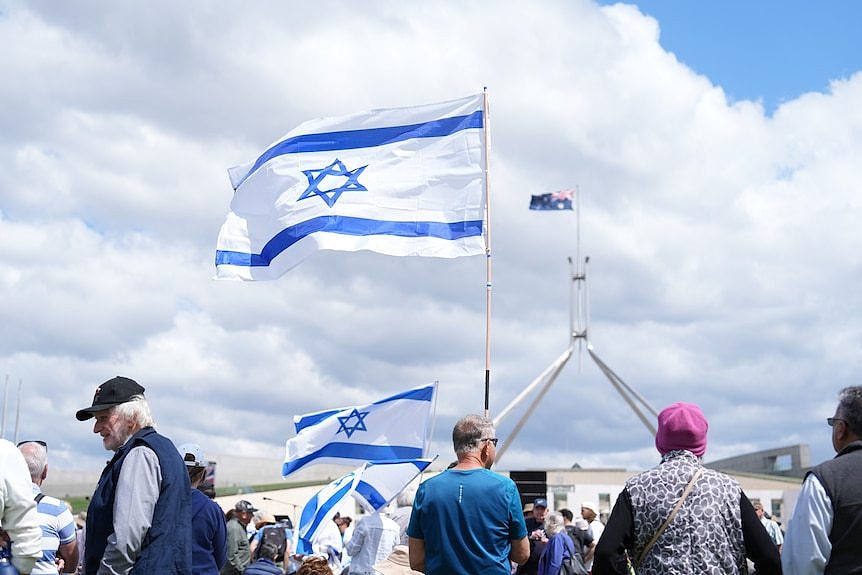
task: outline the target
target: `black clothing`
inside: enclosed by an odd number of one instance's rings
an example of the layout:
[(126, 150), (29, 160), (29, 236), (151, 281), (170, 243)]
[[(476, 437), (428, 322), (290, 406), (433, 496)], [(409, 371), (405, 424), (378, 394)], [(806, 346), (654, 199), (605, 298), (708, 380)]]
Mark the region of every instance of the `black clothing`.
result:
[[(631, 500), (625, 488), (617, 500), (608, 522), (597, 546), (591, 575), (619, 574), (628, 575), (624, 553), (624, 549), (632, 547), (635, 535)], [(780, 556), (776, 547), (764, 529), (744, 491), (739, 501), (746, 556), (754, 562), (758, 575), (781, 575)]]
[(854, 441), (841, 450), (834, 458), (814, 467), (809, 473), (813, 474), (824, 488), (831, 501), (833, 510), (833, 520), (829, 538), (833, 546), (824, 574), (833, 574), (862, 573), (862, 501), (862, 483), (859, 479), (862, 471), (862, 441)]

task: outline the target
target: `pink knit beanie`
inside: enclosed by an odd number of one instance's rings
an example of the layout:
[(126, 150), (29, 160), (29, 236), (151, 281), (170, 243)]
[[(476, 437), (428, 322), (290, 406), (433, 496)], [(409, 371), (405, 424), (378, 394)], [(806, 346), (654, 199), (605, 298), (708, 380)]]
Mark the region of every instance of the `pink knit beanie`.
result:
[(655, 441), (656, 448), (663, 455), (672, 450), (688, 450), (700, 458), (706, 452), (708, 423), (701, 409), (695, 404), (677, 402), (663, 409), (658, 417), (658, 428)]

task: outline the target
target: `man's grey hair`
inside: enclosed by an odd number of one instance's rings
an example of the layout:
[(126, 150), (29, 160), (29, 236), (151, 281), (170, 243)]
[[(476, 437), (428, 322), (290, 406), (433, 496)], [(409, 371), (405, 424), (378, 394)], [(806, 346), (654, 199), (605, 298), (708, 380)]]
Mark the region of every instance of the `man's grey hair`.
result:
[(26, 442), (19, 447), (26, 462), (30, 473), (31, 480), (35, 482), (39, 480), (47, 464), (47, 448), (36, 442)]
[(397, 495), (396, 501), (397, 507), (411, 507), (414, 502), (416, 491), (416, 487), (411, 485), (406, 488), (401, 492)]
[(839, 404), (838, 413), (853, 434), (862, 437), (862, 386), (851, 386), (843, 388), (839, 394)]
[(495, 431), (494, 426), (491, 420), (483, 416), (471, 414), (463, 417), (454, 426), (452, 435), (454, 451), (458, 455), (467, 453), (478, 450), (481, 446), (481, 439), (490, 438), (495, 437)]
[(118, 405), (112, 408), (120, 417), (129, 422), (136, 424), (137, 427), (142, 428), (155, 425), (148, 402), (143, 395), (135, 395), (127, 402)]
[(565, 526), (564, 520), (562, 514), (558, 512), (548, 514), (545, 520), (544, 527), (545, 534), (549, 538), (558, 533), (564, 530)]

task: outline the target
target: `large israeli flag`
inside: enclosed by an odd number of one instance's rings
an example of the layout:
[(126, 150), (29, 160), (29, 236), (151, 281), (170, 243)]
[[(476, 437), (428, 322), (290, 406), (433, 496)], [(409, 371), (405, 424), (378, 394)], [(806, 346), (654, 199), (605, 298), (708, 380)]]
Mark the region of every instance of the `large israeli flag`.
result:
[(319, 249), (354, 251), (362, 249), (395, 256), (413, 255), (451, 258), (484, 253), (483, 225), (484, 211), (484, 168), (483, 94), (451, 101), (407, 108), (373, 110), (341, 117), (323, 118), (303, 123), (276, 142), (254, 161), (228, 170), (235, 193), (218, 238), (216, 256), (217, 279), (265, 280), (275, 279)]
[(318, 533), (334, 516), (348, 496), (352, 496), (370, 513), (378, 512), (390, 502), (412, 481), (434, 461), (430, 459), (413, 459), (369, 462), (330, 483), (311, 498), (304, 507), (299, 521), (297, 552), (301, 554), (312, 553), (315, 539)]
[(333, 463), (353, 465), (375, 460), (412, 459), (422, 458), (428, 443), (430, 415), (436, 391), (436, 383), (408, 390), (364, 406), (355, 406), (295, 416), (294, 423), (297, 435), (287, 440), (282, 475), (286, 476), (312, 463)]

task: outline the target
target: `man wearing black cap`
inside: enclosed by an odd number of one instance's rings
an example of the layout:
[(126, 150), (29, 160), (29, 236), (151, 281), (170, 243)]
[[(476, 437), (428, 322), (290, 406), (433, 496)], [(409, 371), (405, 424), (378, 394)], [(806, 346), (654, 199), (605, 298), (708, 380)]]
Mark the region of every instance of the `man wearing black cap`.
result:
[(191, 572), (190, 483), (183, 461), (170, 440), (154, 431), (149, 405), (144, 397), (144, 388), (132, 379), (117, 376), (97, 387), (91, 406), (77, 411), (76, 418), (81, 421), (96, 418), (93, 431), (102, 437), (103, 447), (115, 453), (103, 471), (88, 508), (86, 527), (87, 538), (83, 567), (84, 575), (109, 574), (186, 574)]
[(221, 575), (241, 575), (250, 562), (250, 547), (246, 527), (251, 520), (254, 512), (259, 511), (251, 503), (245, 500), (236, 501), (231, 518), (227, 524), (227, 560), (220, 572)]

